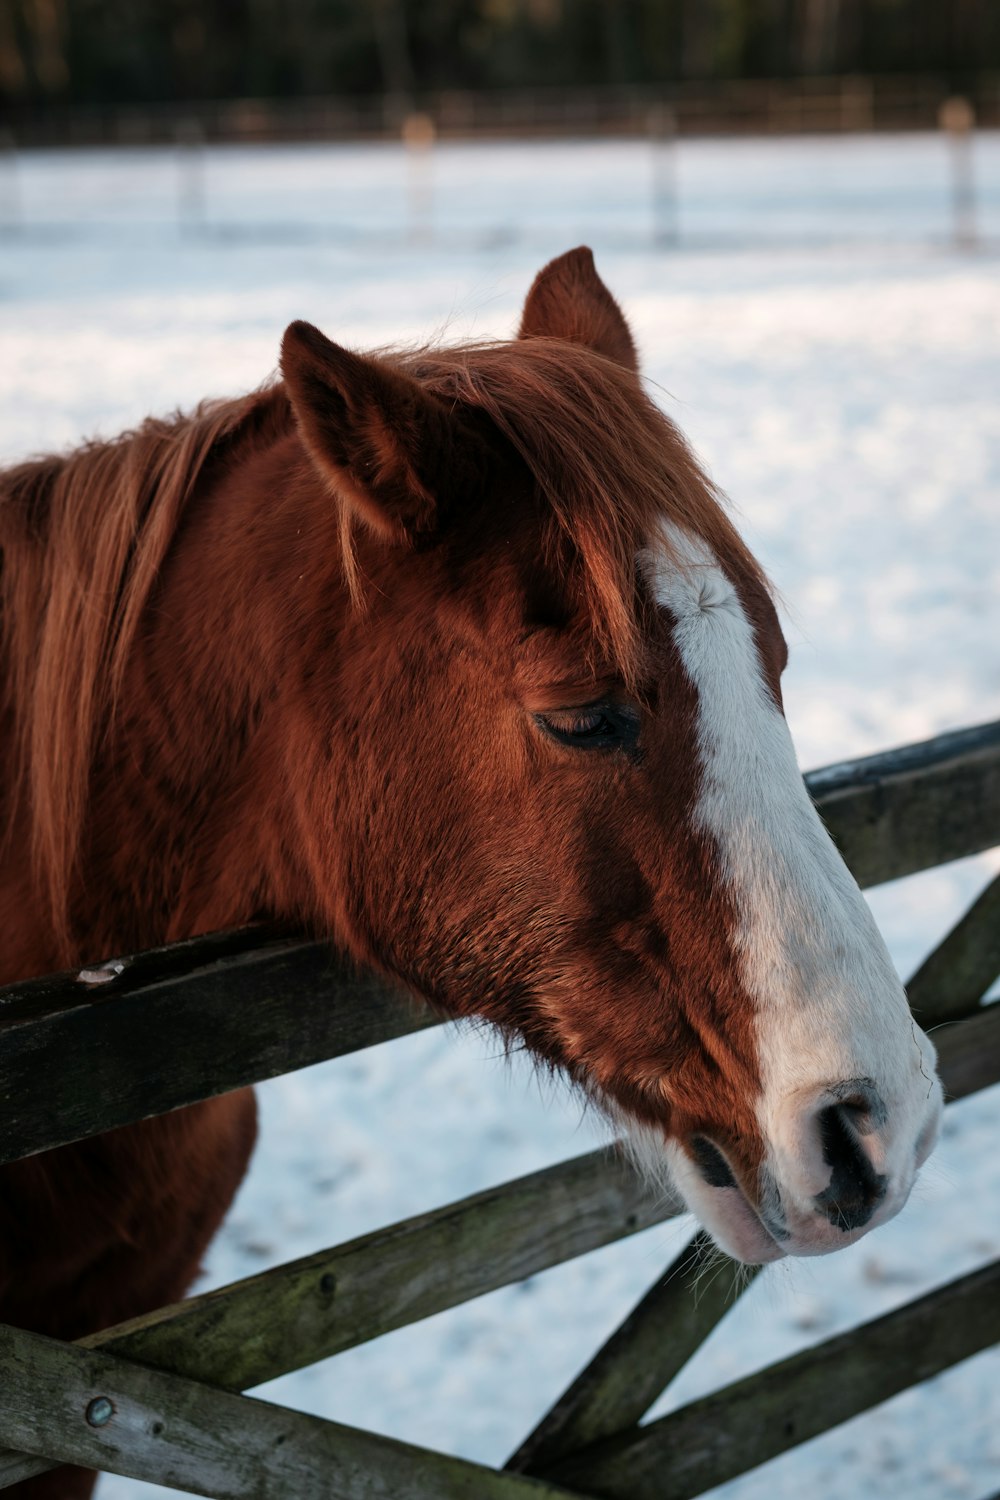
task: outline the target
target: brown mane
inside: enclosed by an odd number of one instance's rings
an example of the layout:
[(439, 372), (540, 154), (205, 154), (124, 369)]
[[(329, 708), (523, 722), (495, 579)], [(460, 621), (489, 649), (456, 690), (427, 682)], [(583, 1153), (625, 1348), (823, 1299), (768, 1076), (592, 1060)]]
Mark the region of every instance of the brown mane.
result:
[(201, 403), (194, 413), (145, 420), (141, 426), (110, 441), (91, 441), (68, 454), (29, 461), (0, 474), (0, 594), (4, 709), (14, 734), (7, 782), (10, 794), (0, 838), (9, 835), (20, 812), (29, 812), (31, 858), (58, 934), (65, 939), (67, 895), (86, 813), (87, 781), (94, 754), (113, 717), (115, 701), (142, 612), (191, 496), (224, 447), (254, 435), (262, 442), (291, 421), (284, 393), (277, 388), (234, 400)]
[[(283, 388), (279, 384), (247, 397), (201, 404), (193, 414), (150, 420), (114, 440), (90, 442), (68, 455), (25, 463), (0, 475), (0, 551), (2, 555), (3, 663), (7, 714), (13, 728), (14, 760), (9, 782), (16, 790), (5, 819), (8, 833), (19, 811), (29, 810), (31, 858), (58, 933), (65, 939), (67, 897), (85, 821), (89, 767), (111, 722), (133, 639), (158, 573), (196, 490), (207, 490), (214, 466), (238, 447), (262, 448), (288, 432), (293, 419)], [(568, 541), (579, 559), (585, 596), (599, 642), (629, 683), (637, 678), (641, 630), (636, 608), (635, 557), (663, 516), (692, 530), (755, 577), (760, 573), (679, 432), (645, 396), (633, 372), (581, 345), (536, 338), (381, 355), (444, 401), (482, 412), (524, 460), (550, 510), (549, 551)], [(347, 581), (351, 576), (349, 530), (340, 537)]]

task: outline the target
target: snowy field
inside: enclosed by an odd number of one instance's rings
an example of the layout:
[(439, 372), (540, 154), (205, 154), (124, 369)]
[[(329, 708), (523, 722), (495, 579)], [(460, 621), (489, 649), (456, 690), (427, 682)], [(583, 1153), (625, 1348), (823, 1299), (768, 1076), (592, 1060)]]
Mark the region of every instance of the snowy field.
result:
[[(0, 459), (117, 431), (145, 414), (252, 387), (272, 370), (284, 324), (302, 316), (354, 344), (509, 333), (532, 274), (549, 256), (585, 240), (634, 323), (650, 381), (735, 504), (745, 532), (782, 592), (792, 653), (785, 698), (803, 766), (816, 766), (998, 716), (1000, 691), (1000, 136), (981, 135), (976, 146), (981, 247), (966, 255), (951, 248), (945, 147), (932, 137), (683, 144), (673, 161), (679, 244), (655, 247), (649, 147), (623, 143), (440, 148), (418, 182), (396, 148), (218, 150), (194, 162), (170, 152), (40, 154), (3, 167), (0, 191)], [(202, 1287), (222, 1284), (588, 1149), (603, 1135), (564, 1092), (540, 1086), (527, 1068), (502, 1062), (489, 1041), (443, 1029), (278, 1080), (261, 1088), (263, 1135), (252, 1171), (209, 1258)], [(265, 1397), (495, 1464), (503, 1459), (682, 1245), (690, 1225), (677, 1221), (265, 1387)], [(783, 1264), (764, 1273), (655, 1409), (660, 1412), (910, 1298), (1000, 1254), (1000, 1089), (949, 1109), (944, 1138), (901, 1218), (833, 1259)], [(990, 1352), (715, 1493), (741, 1500), (906, 1496), (913, 1500), (986, 1500), (1000, 1474), (1000, 1354)], [(1000, 863), (994, 854), (871, 892), (871, 902), (905, 978)], [(140, 1500), (167, 1492), (109, 1476), (100, 1500)]]

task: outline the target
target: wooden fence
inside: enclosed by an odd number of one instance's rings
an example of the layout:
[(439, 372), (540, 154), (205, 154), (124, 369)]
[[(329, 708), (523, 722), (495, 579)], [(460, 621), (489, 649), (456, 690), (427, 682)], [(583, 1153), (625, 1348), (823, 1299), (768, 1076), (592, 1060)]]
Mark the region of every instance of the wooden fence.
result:
[[(718, 1279), (691, 1295), (702, 1244), (697, 1234), (500, 1472), (246, 1397), (255, 1386), (640, 1230), (680, 1211), (678, 1203), (651, 1200), (614, 1147), (583, 1156), (70, 1344), (0, 1326), (0, 1489), (65, 1461), (227, 1500), (508, 1500), (584, 1496), (684, 1500), (753, 1468), (1000, 1340), (1000, 1261), (641, 1427), (645, 1413), (726, 1312), (731, 1294)], [(93, 990), (70, 973), (0, 990), (0, 1161), (9, 1161), (435, 1024), (438, 1019), (313, 941), (252, 929), (202, 938), (142, 954), (106, 969)], [(861, 885), (877, 884), (1000, 844), (1000, 727), (999, 722), (809, 774), (808, 788)], [(945, 1026), (935, 1034), (949, 1102), (1000, 1081), (1000, 1006), (980, 1004), (1000, 969), (1000, 875), (915, 974), (907, 989), (922, 1026)]]
[[(70, 106), (49, 100), (44, 108), (8, 107), (0, 127), (18, 147), (190, 145), (194, 141), (245, 143), (398, 139), (403, 121), (415, 108), (428, 118), (441, 139), (625, 137), (669, 133), (685, 136), (936, 129), (941, 105), (955, 90), (944, 73), (937, 75), (898, 75), (729, 80), (647, 85), (439, 91), (404, 100), (390, 95), (332, 95), (286, 99), (246, 98), (151, 104)], [(962, 81), (980, 126), (1000, 125), (1000, 74), (983, 72)]]

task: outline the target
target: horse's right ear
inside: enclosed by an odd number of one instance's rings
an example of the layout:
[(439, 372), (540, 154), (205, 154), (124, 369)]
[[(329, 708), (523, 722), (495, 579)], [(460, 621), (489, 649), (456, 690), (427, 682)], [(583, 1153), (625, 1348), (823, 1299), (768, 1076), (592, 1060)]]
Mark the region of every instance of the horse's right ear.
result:
[(617, 302), (596, 271), (592, 250), (582, 245), (552, 260), (537, 274), (526, 299), (519, 331), (519, 338), (550, 337), (584, 345), (633, 371), (638, 371), (638, 358), (629, 326)]
[(310, 323), (297, 321), (284, 332), (280, 366), (301, 437), (315, 465), (359, 516), (388, 541), (403, 542), (433, 532), (438, 526), (456, 440), (456, 424), (445, 406), (406, 374), (377, 359), (356, 354), (332, 342)]

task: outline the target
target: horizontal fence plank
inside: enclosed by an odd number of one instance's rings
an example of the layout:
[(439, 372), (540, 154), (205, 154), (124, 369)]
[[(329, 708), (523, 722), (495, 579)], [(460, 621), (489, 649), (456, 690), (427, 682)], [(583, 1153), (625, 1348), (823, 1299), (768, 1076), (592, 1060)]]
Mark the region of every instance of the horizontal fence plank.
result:
[[(566, 1500), (567, 1491), (550, 1482), (516, 1476), (136, 1365), (105, 1352), (88, 1350), (0, 1325), (0, 1362), (6, 1377), (0, 1413), (0, 1441), (37, 1448), (47, 1456), (223, 1500), (395, 1500)], [(110, 1417), (96, 1426), (87, 1413), (102, 1415), (100, 1402), (111, 1404)]]
[[(185, 1376), (234, 1389), (246, 1389), (643, 1229), (680, 1212), (680, 1204), (663, 1197), (653, 1201), (621, 1152), (611, 1147), (557, 1165), (331, 1249), (157, 1311), (82, 1340), (82, 1347), (107, 1348)], [(1000, 1080), (1000, 1005), (936, 1033), (946, 1095), (953, 1100)], [(0, 1452), (0, 1486), (32, 1475), (45, 1466), (21, 1455)]]
[[(72, 975), (37, 981), (0, 992), (0, 1163), (57, 1146), (440, 1023), (440, 1018), (374, 973), (357, 968), (324, 943), (295, 939), (267, 939), (255, 934), (226, 933), (127, 959), (120, 976), (89, 990)], [(42, 1092), (32, 1082), (44, 1073), (48, 1086)], [(52, 1111), (51, 1099), (60, 1100), (59, 1112)]]
[[(75, 975), (55, 976), (0, 991), (0, 1164), (436, 1024), (440, 1019), (373, 973), (361, 972), (323, 944), (253, 930), (200, 938), (125, 960), (122, 972), (94, 991), (82, 986)], [(807, 774), (806, 784), (861, 884), (873, 884), (1000, 843), (1000, 722)], [(41, 1069), (48, 1079), (44, 1095), (34, 1086)], [(50, 1109), (51, 1098), (61, 1100), (58, 1114)]]
[(809, 792), (859, 884), (864, 888), (983, 851), (1000, 843), (1000, 720), (871, 756), (807, 773), (805, 779)]
[(847, 1332), (733, 1384), (627, 1435), (580, 1452), (552, 1468), (549, 1476), (602, 1500), (687, 1500), (744, 1473), (1000, 1341), (1000, 1263), (996, 1262), (889, 1314)]
[(505, 1468), (517, 1472), (538, 1473), (577, 1450), (636, 1425), (753, 1280), (760, 1268), (738, 1268), (715, 1249), (709, 1236), (700, 1229), (665, 1273), (654, 1284), (509, 1460)]

